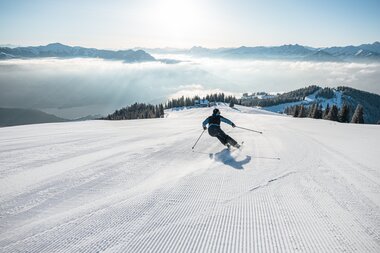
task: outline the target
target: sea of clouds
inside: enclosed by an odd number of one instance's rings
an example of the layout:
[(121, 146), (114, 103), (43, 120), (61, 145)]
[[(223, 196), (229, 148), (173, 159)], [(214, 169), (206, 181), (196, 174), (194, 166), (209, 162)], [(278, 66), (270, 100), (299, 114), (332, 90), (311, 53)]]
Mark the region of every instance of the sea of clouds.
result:
[(192, 57), (187, 55), (153, 55), (157, 58), (168, 58), (180, 60), (178, 64), (167, 64), (160, 62), (154, 62), (127, 64), (120, 61), (111, 61), (87, 58), (61, 59), (54, 58), (0, 61), (0, 107), (36, 108), (67, 118), (76, 118), (93, 114), (107, 115), (117, 109), (135, 102), (159, 103), (164, 102), (169, 98), (180, 96), (204, 95), (213, 92), (224, 92), (238, 96), (245, 92), (267, 91), (272, 92), (284, 92), (311, 85), (330, 86), (328, 87), (347, 86), (380, 94), (380, 63), (301, 62), (265, 60), (236, 60), (201, 58)]

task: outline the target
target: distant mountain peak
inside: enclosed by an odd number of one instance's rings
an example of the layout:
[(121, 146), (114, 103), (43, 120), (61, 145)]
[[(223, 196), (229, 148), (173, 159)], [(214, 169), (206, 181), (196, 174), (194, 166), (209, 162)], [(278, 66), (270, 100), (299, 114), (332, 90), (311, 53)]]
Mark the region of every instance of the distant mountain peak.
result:
[(72, 48), (72, 47), (59, 43), (51, 43), (45, 46), (41, 46), (37, 48), (40, 48), (42, 50), (47, 51), (45, 50), (60, 51), (71, 50)]
[(286, 44), (279, 47), (293, 47), (300, 48), (304, 48), (304, 46), (297, 44)]
[(204, 47), (200, 46), (194, 46), (190, 49), (206, 49)]
[(54, 43), (50, 43), (45, 46), (68, 46), (61, 43), (57, 42), (56, 42)]

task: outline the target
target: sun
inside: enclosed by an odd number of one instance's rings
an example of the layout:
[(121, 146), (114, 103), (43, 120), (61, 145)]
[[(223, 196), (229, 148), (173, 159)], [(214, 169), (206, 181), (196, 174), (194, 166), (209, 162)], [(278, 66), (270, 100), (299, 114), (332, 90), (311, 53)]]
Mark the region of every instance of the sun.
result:
[(169, 38), (175, 39), (184, 38), (190, 37), (197, 33), (201, 29), (202, 25), (202, 10), (196, 1), (176, 0), (164, 0), (158, 2), (155, 6), (150, 12), (153, 25), (157, 31)]

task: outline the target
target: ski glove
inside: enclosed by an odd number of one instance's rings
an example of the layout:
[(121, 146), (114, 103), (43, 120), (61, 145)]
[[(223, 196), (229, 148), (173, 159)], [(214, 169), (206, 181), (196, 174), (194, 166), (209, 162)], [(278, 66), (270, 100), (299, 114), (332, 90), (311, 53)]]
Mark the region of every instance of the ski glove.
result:
[(236, 126), (233, 122), (231, 125), (234, 129)]
[(206, 130), (208, 128), (205, 126), (203, 126), (203, 129)]

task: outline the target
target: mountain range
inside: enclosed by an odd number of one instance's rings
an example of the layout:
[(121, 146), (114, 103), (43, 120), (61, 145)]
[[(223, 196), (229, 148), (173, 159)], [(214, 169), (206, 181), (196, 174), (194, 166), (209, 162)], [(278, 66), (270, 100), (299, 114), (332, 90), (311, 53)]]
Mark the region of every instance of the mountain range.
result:
[(380, 42), (375, 42), (371, 44), (364, 44), (357, 46), (334, 47), (320, 48), (316, 48), (294, 44), (268, 47), (262, 46), (251, 47), (243, 46), (236, 48), (222, 48), (212, 49), (196, 46), (189, 49), (178, 49), (168, 48), (158, 49), (160, 48), (152, 49), (144, 48), (144, 50), (150, 53), (190, 54), (191, 55), (205, 57), (214, 57), (242, 59), (279, 59), (292, 60), (315, 61), (333, 61), (337, 62), (344, 61), (380, 61)]
[[(25, 58), (58, 57), (70, 58), (77, 57), (81, 57), (98, 58), (110, 60), (122, 60), (125, 62), (135, 62), (158, 61), (150, 54), (187, 54), (202, 57), (209, 57), (239, 59), (275, 59), (290, 60), (313, 61), (330, 61), (334, 62), (349, 61), (380, 61), (380, 42), (375, 42), (371, 44), (364, 44), (355, 46), (316, 48), (294, 44), (268, 47), (262, 46), (251, 47), (243, 46), (236, 48), (220, 48), (212, 49), (203, 47), (195, 46), (189, 49), (165, 48), (138, 48), (126, 50), (108, 50), (64, 45), (60, 43), (54, 43), (43, 46), (15, 47), (0, 47), (0, 59)], [(169, 59), (157, 60), (166, 63), (177, 63), (180, 61)]]
[(81, 57), (98, 58), (110, 60), (121, 60), (125, 62), (136, 62), (157, 61), (154, 57), (142, 50), (120, 50), (116, 51), (110, 50), (103, 50), (92, 48), (87, 48), (75, 46), (75, 47), (64, 45), (60, 43), (53, 43), (45, 46), (15, 47), (17, 48), (4, 47), (0, 47), (0, 59), (25, 58), (59, 57), (70, 58), (77, 57)]

